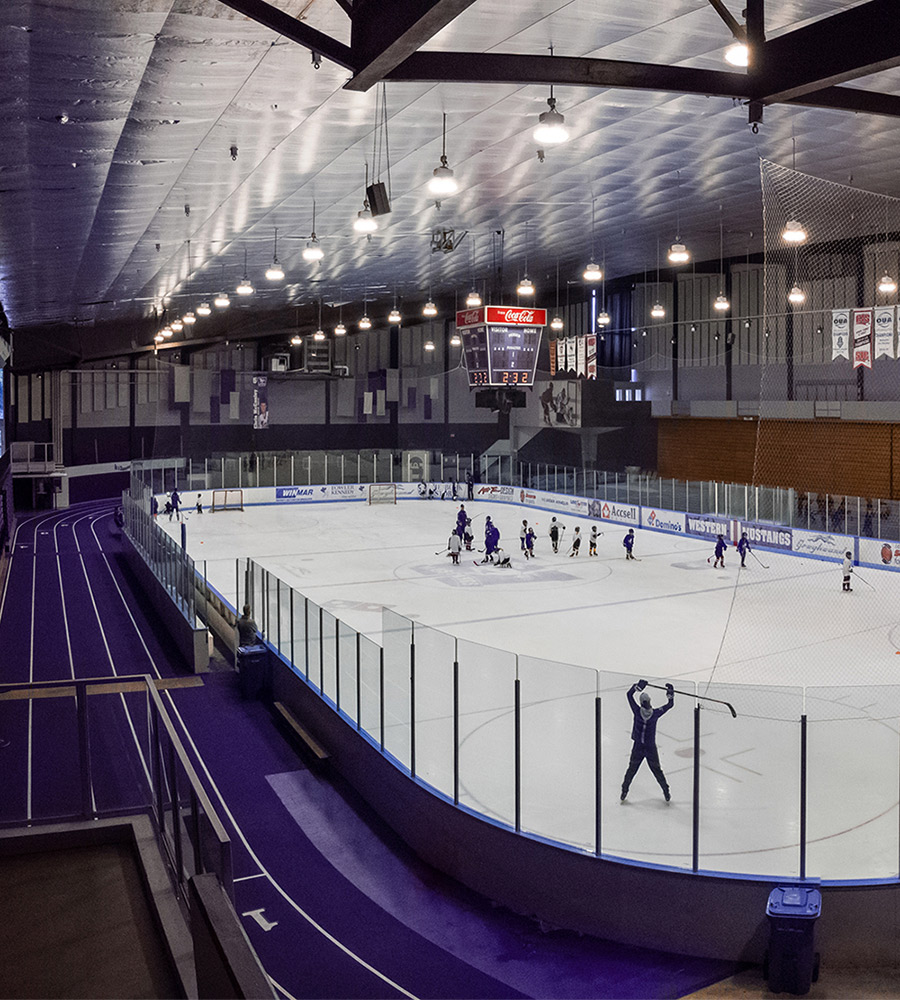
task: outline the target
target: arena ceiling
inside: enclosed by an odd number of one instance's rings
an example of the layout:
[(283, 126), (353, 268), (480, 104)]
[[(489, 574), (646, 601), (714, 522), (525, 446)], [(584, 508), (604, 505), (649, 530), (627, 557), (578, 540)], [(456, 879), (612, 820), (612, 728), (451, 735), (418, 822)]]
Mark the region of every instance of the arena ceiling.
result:
[[(317, 322), (317, 302), (343, 303), (346, 323), (360, 314), (365, 296), (373, 318), (387, 312), (395, 296), (408, 302), (443, 296), (445, 305), (503, 268), (507, 299), (526, 268), (538, 287), (539, 304), (554, 305), (559, 267), (560, 296), (592, 256), (605, 262), (609, 278), (655, 269), (657, 258), (679, 234), (698, 260), (718, 258), (721, 219), (727, 256), (760, 248), (759, 157), (827, 178), (900, 197), (900, 43), (894, 0), (666, 0), (546, 0), (518, 3), (503, 0), (242, 0), (5, 0), (0, 11), (3, 144), (0, 156), (0, 298), (15, 336), (37, 344), (59, 325), (80, 330), (81, 356), (100, 355), (111, 330), (131, 329), (131, 347), (142, 348), (163, 307), (171, 316), (227, 290), (235, 309), (273, 315), (291, 306), (300, 322)], [(389, 187), (392, 210), (369, 238), (352, 226), (363, 204), (367, 171)], [(571, 138), (539, 153), (533, 132), (552, 85)], [(447, 158), (461, 188), (438, 205), (426, 186), (441, 158), (444, 114)], [(750, 69), (729, 67), (724, 50), (746, 31), (753, 53)], [(198, 341), (226, 336), (228, 327), (212, 317), (189, 332)], [(312, 231), (315, 202), (315, 231), (325, 255), (319, 264), (301, 258)], [(276, 253), (276, 235), (284, 281), (268, 282), (263, 274)], [(436, 232), (454, 231), (452, 252), (432, 252)], [(246, 273), (257, 291), (239, 302), (234, 288)]]

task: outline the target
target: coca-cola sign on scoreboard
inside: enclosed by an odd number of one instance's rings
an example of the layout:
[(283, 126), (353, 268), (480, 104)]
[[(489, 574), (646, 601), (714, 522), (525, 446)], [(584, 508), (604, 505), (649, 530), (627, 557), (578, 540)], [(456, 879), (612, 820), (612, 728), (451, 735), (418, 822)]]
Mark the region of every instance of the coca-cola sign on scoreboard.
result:
[(486, 306), (456, 312), (456, 325), (463, 342), (463, 355), (471, 386), (533, 385), (542, 328), (546, 325), (546, 310), (519, 306)]

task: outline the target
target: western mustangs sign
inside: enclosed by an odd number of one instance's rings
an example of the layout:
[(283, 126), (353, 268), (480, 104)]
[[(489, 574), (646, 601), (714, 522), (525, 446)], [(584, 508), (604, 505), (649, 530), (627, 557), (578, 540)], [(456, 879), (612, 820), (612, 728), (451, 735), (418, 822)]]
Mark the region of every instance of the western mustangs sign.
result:
[(739, 531), (747, 533), (748, 539), (752, 547), (758, 546), (772, 549), (789, 550), (793, 549), (793, 535), (791, 529), (777, 525), (753, 522), (740, 522)]
[(730, 533), (731, 522), (729, 518), (712, 515), (698, 515), (686, 514), (686, 526), (688, 534), (709, 538), (716, 537), (720, 534), (727, 537)]

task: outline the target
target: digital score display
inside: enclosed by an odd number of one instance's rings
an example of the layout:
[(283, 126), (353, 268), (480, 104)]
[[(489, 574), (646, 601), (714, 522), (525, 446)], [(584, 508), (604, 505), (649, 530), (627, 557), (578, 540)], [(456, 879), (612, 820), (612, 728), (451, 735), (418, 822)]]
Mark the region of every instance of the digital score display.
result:
[(524, 386), (533, 385), (542, 329), (546, 322), (546, 310), (491, 306), (457, 313), (457, 328), (462, 339), (464, 359), (470, 386)]

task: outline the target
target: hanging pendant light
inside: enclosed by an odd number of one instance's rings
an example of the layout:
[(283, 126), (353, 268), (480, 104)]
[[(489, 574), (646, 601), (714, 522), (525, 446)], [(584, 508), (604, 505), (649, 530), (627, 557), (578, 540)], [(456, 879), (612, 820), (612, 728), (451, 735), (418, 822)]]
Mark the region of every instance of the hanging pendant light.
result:
[(801, 304), (805, 302), (806, 298), (806, 294), (796, 283), (791, 289), (788, 295), (788, 301), (793, 304)]
[(364, 294), (364, 310), (363, 314), (358, 323), (359, 330), (370, 330), (373, 324), (367, 314), (367, 287)]
[[(549, 97), (547, 101), (548, 110), (539, 115), (539, 123), (533, 131), (533, 140), (542, 145), (555, 145), (565, 142), (569, 137), (569, 132), (565, 125), (565, 117), (557, 109), (553, 85), (551, 84)], [(552, 58), (553, 55), (553, 47), (549, 46), (549, 51)]]
[(300, 346), (302, 343), (302, 337), (298, 334), (296, 334), (292, 337), (290, 342), (292, 346)]
[(247, 275), (247, 251), (245, 247), (244, 253), (245, 263), (244, 272), (244, 276), (239, 284), (236, 288), (237, 293), (242, 296), (248, 296), (254, 294), (254, 289)]
[(550, 326), (552, 330), (556, 331), (560, 331), (564, 329), (564, 321), (560, 316), (556, 315), (551, 319)]
[(448, 165), (448, 160), (446, 154), (446, 122), (447, 116), (444, 112), (443, 117), (442, 142), (442, 153), (440, 159), (440, 165), (433, 170), (433, 175), (428, 184), (428, 189), (430, 193), (440, 198), (456, 193), (459, 188), (452, 169)]
[(315, 331), (313, 338), (316, 341), (323, 341), (326, 339), (326, 335), (324, 331), (320, 328)]
[(720, 203), (720, 268), (719, 272), (720, 284), (720, 290), (713, 304), (713, 308), (717, 311), (722, 312), (727, 311), (730, 307), (730, 303), (724, 292), (724, 266), (723, 235), (722, 206)]
[(562, 318), (559, 314), (560, 310), (560, 305), (559, 300), (560, 296), (559, 291), (559, 259), (557, 256), (556, 271), (556, 311), (554, 316), (551, 320), (550, 325), (551, 329), (558, 332), (564, 328), (564, 322)]
[(782, 241), (795, 245), (800, 244), (806, 241), (808, 237), (807, 232), (799, 221), (792, 219), (786, 223), (781, 235)]
[(206, 317), (210, 315), (212, 310), (208, 302), (204, 301), (199, 304), (196, 311), (197, 315), (201, 317)]
[(880, 279), (878, 285), (878, 291), (889, 294), (895, 292), (897, 289), (897, 283), (889, 274), (885, 273)]
[(335, 336), (345, 336), (347, 331), (345, 325), (340, 321), (335, 327), (334, 332)]
[(603, 272), (599, 265), (592, 261), (586, 266), (582, 276), (584, 281), (592, 283), (600, 282), (603, 278)]
[(173, 332), (172, 327), (168, 325), (163, 327), (160, 333), (161, 338), (165, 339), (169, 339), (173, 336)]
[(466, 300), (466, 306), (470, 308), (475, 308), (480, 306), (483, 304), (481, 296), (477, 289), (473, 289), (468, 294)]
[(737, 67), (748, 67), (749, 63), (749, 47), (745, 42), (737, 41), (726, 48), (724, 54), (725, 61), (731, 65)]
[(675, 241), (671, 246), (668, 252), (667, 257), (670, 263), (677, 264), (685, 263), (689, 261), (690, 255), (685, 245), (681, 242), (681, 237), (677, 235)]
[(535, 289), (532, 281), (527, 276), (522, 278), (517, 287), (517, 294), (525, 296), (533, 296), (535, 292)]
[[(275, 231), (274, 241), (273, 260), (265, 272), (266, 279), (270, 281), (282, 281), (285, 276), (283, 269), (277, 258), (277, 227)], [(246, 271), (246, 260), (245, 262), (245, 273)]]
[(370, 234), (378, 229), (378, 225), (369, 208), (368, 200), (364, 200), (363, 207), (357, 214), (357, 218), (354, 222), (354, 230), (359, 233)]
[(433, 317), (437, 315), (438, 310), (434, 302), (429, 298), (423, 307), (422, 314), (426, 317)]
[(400, 324), (402, 320), (402, 315), (395, 305), (388, 314), (388, 322), (392, 325), (396, 325)]
[(651, 306), (650, 315), (653, 319), (661, 319), (665, 317), (665, 309), (658, 300)]
[(196, 322), (196, 316), (193, 311), (189, 310), (183, 315), (182, 320), (185, 325), (190, 326), (194, 325)]
[(316, 202), (313, 200), (313, 220), (312, 224), (311, 237), (306, 246), (302, 252), (303, 259), (308, 262), (317, 262), (323, 259), (324, 253), (317, 238), (316, 231)]
[(213, 303), (217, 308), (222, 309), (228, 308), (230, 305), (230, 297), (224, 292), (217, 295), (214, 299)]
[(181, 319), (176, 319), (172, 321), (171, 326), (172, 331), (179, 333), (183, 331), (184, 325)]
[(162, 342), (164, 339), (162, 332), (158, 332), (154, 337), (154, 340), (157, 344)]
[(454, 332), (451, 336), (449, 342), (450, 346), (457, 347), (461, 346), (462, 341), (458, 333)]
[(611, 317), (604, 307), (598, 314), (596, 320), (596, 325), (599, 327), (607, 327), (611, 322)]

